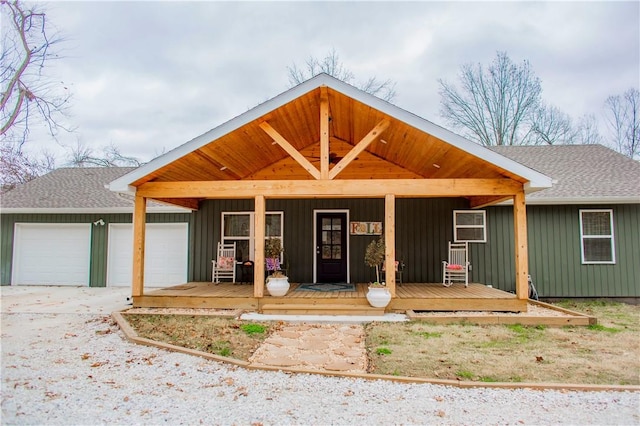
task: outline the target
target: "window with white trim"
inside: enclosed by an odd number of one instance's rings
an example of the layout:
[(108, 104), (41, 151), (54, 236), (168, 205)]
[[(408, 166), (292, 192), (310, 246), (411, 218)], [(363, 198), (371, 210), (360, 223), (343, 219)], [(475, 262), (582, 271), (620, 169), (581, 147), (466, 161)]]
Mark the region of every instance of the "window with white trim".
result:
[(454, 242), (486, 242), (486, 211), (482, 210), (454, 210), (453, 215), (453, 224)]
[(588, 210), (580, 210), (580, 228), (582, 264), (615, 264), (615, 259), (613, 221), (613, 209)]
[[(236, 260), (241, 261), (254, 260), (254, 238), (255, 234), (254, 223), (254, 212), (222, 212), (222, 229), (221, 233), (223, 243), (236, 243)], [(265, 230), (266, 238), (279, 238), (283, 244), (283, 212), (267, 212), (265, 216), (266, 221), (265, 226)]]

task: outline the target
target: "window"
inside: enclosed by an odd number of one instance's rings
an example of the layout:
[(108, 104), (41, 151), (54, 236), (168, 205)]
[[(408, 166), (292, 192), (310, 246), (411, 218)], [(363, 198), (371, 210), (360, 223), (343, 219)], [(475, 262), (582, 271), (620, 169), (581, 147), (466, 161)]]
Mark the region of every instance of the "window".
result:
[[(255, 260), (253, 255), (254, 251), (254, 237), (255, 233), (254, 226), (254, 212), (222, 212), (222, 239), (223, 243), (236, 243), (236, 259), (240, 261)], [(270, 212), (266, 214), (266, 226), (265, 233), (267, 238), (271, 237), (283, 239), (283, 212)]]
[(343, 217), (322, 217), (322, 239), (321, 243), (322, 251), (322, 259), (327, 260), (332, 259), (337, 260), (342, 259), (342, 237), (344, 230), (342, 229)]
[(605, 210), (580, 210), (581, 251), (582, 259), (582, 264), (614, 264), (615, 260), (613, 222), (613, 212), (610, 208)]
[(486, 242), (486, 212), (483, 210), (454, 210), (453, 216), (454, 228), (454, 242)]

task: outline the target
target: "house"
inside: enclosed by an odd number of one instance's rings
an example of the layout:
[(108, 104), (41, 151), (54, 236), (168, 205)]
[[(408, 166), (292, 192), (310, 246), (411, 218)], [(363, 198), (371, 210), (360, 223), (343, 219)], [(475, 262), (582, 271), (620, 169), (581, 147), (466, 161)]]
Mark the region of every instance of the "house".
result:
[[(77, 285), (98, 287), (105, 286), (131, 286), (132, 220), (133, 200), (104, 188), (109, 182), (133, 170), (132, 168), (61, 168), (15, 188), (2, 195), (0, 221), (0, 284), (5, 285)], [(190, 210), (154, 203), (149, 205), (147, 243), (148, 248), (146, 268), (149, 287), (160, 287), (186, 281), (188, 277), (188, 255)]]
[[(89, 229), (90, 248), (88, 280), (78, 278), (74, 283), (93, 286), (132, 285), (131, 272), (137, 271), (133, 302), (140, 306), (161, 306), (184, 302), (184, 306), (261, 308), (269, 304), (304, 304), (292, 294), (276, 300), (265, 293), (261, 244), (266, 236), (282, 239), (291, 283), (341, 282), (366, 283), (375, 279), (374, 271), (363, 263), (364, 249), (371, 240), (384, 234), (392, 269), (396, 258), (405, 264), (401, 285), (391, 277), (386, 278), (396, 294), (391, 309), (453, 310), (472, 309), (523, 310), (526, 299), (526, 276), (530, 273), (541, 297), (599, 297), (638, 298), (639, 286), (640, 165), (602, 146), (552, 146), (483, 148), (392, 105), (327, 76), (319, 76), (251, 110), (138, 169), (61, 169), (16, 189), (3, 197), (0, 217), (2, 285), (25, 283), (19, 269), (24, 243), (13, 234), (43, 221), (45, 228), (75, 223)], [(255, 260), (253, 285), (195, 287), (196, 283), (209, 282), (217, 242), (237, 242), (237, 260)], [(447, 242), (455, 239), (469, 241), (473, 284), (468, 292), (457, 286), (442, 288), (442, 260), (446, 258)], [(133, 270), (132, 201), (146, 238), (137, 231), (137, 250), (144, 249), (144, 262), (139, 254)], [(180, 228), (188, 243), (161, 236), (172, 224)], [(355, 299), (324, 300), (305, 298), (305, 302), (364, 304), (359, 291)], [(57, 249), (51, 248), (30, 264), (47, 266), (46, 256)], [(118, 245), (119, 227), (127, 227), (126, 243)], [(607, 223), (611, 224), (595, 236), (591, 224)], [(182, 266), (178, 274), (166, 270), (177, 258)], [(148, 288), (184, 284), (174, 291)], [(159, 247), (177, 250), (156, 256)], [(488, 293), (485, 284), (504, 291)], [(48, 276), (56, 269), (47, 265)]]
[[(551, 187), (551, 178), (327, 75), (318, 75), (113, 181), (109, 189), (135, 197), (132, 293), (135, 305), (163, 304), (181, 299), (166, 292), (151, 294), (145, 292), (145, 240), (147, 201), (152, 200), (192, 209), (192, 281), (206, 281), (211, 275), (211, 262), (218, 241), (238, 242), (237, 259), (255, 261), (251, 295), (239, 287), (227, 291), (251, 299), (249, 306), (260, 306), (270, 297), (265, 294), (264, 245), (266, 237), (282, 238), (292, 283), (341, 282), (364, 283), (371, 281), (372, 271), (363, 261), (364, 249), (379, 230), (386, 240), (385, 269), (394, 271), (397, 258), (408, 264), (406, 280), (415, 283), (438, 283), (441, 279), (441, 261), (446, 258), (449, 240), (486, 241), (485, 214), (477, 209), (511, 199), (512, 205), (513, 240), (499, 243), (512, 251), (515, 298), (501, 301), (505, 310), (526, 310), (528, 265), (525, 195)], [(236, 303), (219, 296), (201, 297), (183, 302), (191, 306), (213, 306)], [(497, 308), (499, 302), (489, 299), (466, 304), (483, 309)], [(401, 299), (394, 277), (387, 273), (387, 285), (394, 298)], [(437, 305), (444, 309), (458, 309), (466, 305), (450, 301)], [(417, 300), (415, 308), (435, 307)], [(469, 302), (471, 290), (460, 297)], [(372, 232), (359, 232), (361, 225)], [(398, 302), (391, 308), (406, 307)]]

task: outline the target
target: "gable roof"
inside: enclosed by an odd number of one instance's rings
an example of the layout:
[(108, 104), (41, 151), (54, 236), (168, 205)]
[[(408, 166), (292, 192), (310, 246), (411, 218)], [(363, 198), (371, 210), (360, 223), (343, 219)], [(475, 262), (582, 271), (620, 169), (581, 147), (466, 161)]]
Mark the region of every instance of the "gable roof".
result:
[[(320, 98), (325, 96), (329, 102), (331, 151), (337, 148), (337, 155), (345, 154), (377, 125), (386, 120), (390, 123), (377, 144), (372, 144), (359, 154), (360, 164), (375, 164), (381, 178), (511, 178), (524, 183), (528, 192), (550, 187), (551, 179), (540, 173), (499, 154), (483, 147), (396, 106), (325, 74), (321, 74), (296, 86), (113, 181), (108, 187), (114, 191), (134, 193), (136, 187), (147, 182), (178, 181), (202, 181), (255, 179), (273, 179), (276, 174), (282, 179), (313, 179), (310, 175), (261, 128), (262, 123), (267, 122), (311, 162), (319, 154), (315, 146), (320, 138)], [(338, 178), (350, 179), (358, 178), (358, 168), (349, 165)]]
[[(511, 146), (493, 147), (489, 149), (555, 179), (553, 187), (527, 195), (527, 204), (595, 204), (640, 203), (640, 163), (601, 145), (561, 145), (557, 146)], [(132, 212), (133, 204), (131, 197), (118, 194), (107, 189), (106, 184), (136, 169), (128, 167), (115, 167), (109, 168), (97, 167), (93, 168), (61, 168), (21, 185), (2, 195), (0, 202), (3, 213), (105, 213)], [(150, 203), (149, 212), (187, 211), (179, 208)]]
[[(106, 185), (113, 180), (135, 169), (131, 167), (92, 167), (88, 168), (60, 168), (21, 185), (3, 194), (0, 203), (3, 213), (131, 213), (133, 209), (133, 199), (129, 196), (125, 196), (109, 191)], [(188, 210), (153, 203), (149, 205), (149, 212), (184, 212)]]
[(527, 195), (527, 204), (589, 204), (640, 203), (640, 163), (601, 145), (558, 145), (554, 146), (509, 146), (491, 147), (492, 150), (553, 178), (553, 187)]

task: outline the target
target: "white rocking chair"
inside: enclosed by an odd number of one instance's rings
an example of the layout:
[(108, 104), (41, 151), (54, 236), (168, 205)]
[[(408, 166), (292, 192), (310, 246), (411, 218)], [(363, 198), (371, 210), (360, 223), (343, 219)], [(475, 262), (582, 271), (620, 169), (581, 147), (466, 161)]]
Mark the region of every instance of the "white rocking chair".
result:
[(212, 283), (219, 283), (221, 279), (231, 279), (232, 284), (236, 282), (236, 263), (235, 259), (236, 255), (236, 243), (222, 244), (224, 243), (219, 242), (217, 248), (217, 256), (215, 260), (212, 260), (213, 269), (212, 270)]
[(443, 284), (445, 287), (449, 287), (455, 282), (463, 282), (467, 288), (468, 287), (469, 279), (469, 268), (470, 264), (468, 260), (468, 243), (456, 243), (448, 242), (448, 261), (443, 261)]

